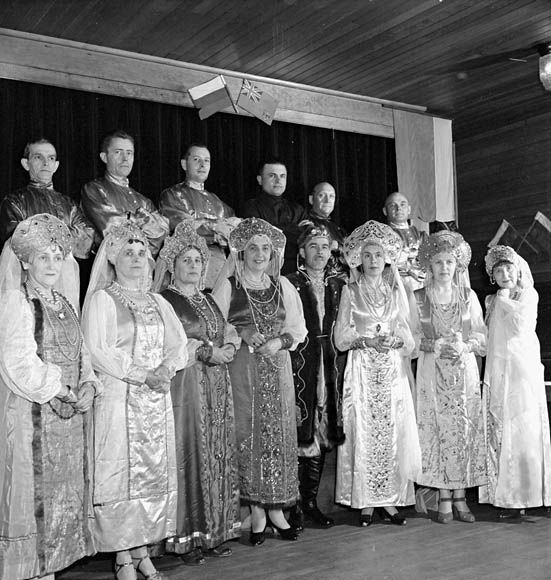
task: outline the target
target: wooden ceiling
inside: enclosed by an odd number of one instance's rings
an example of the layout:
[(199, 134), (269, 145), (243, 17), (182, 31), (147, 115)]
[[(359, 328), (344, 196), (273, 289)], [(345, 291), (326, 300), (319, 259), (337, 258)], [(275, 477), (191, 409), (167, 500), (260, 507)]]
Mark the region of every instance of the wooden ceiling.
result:
[(453, 118), (456, 138), (551, 110), (551, 93), (544, 90), (539, 81), (537, 44), (551, 42), (551, 3), (547, 0), (137, 0), (129, 3), (104, 0), (2, 0), (0, 8), (0, 27), (156, 56), (396, 101), (426, 106), (428, 112)]

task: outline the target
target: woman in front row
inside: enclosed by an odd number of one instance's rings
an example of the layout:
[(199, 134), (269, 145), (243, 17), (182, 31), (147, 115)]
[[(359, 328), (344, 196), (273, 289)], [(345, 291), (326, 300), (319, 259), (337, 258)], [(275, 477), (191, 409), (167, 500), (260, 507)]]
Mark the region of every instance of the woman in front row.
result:
[(137, 571), (150, 580), (162, 578), (148, 556), (147, 544), (158, 542), (176, 534), (177, 481), (176, 477), (174, 424), (170, 388), (172, 378), (187, 362), (186, 336), (182, 326), (171, 305), (159, 295), (148, 292), (149, 278), (149, 255), (147, 238), (136, 225), (127, 222), (113, 227), (107, 232), (94, 262), (83, 314), (83, 330), (91, 353), (93, 366), (105, 388), (95, 407), (95, 461), (93, 503), (95, 519), (95, 540), (99, 551), (116, 552), (115, 575), (118, 580), (135, 580)]
[(231, 259), (235, 266), (235, 275), (224, 281), (212, 293), (227, 321), (235, 326), (243, 342), (230, 366), (230, 373), (234, 398), (241, 501), (250, 504), (252, 516), (250, 543), (256, 546), (264, 542), (267, 523), (277, 530), (283, 539), (297, 540), (297, 530), (289, 525), (281, 510), (295, 505), (298, 496), (297, 465), (297, 448), (294, 387), (289, 350), (304, 340), (306, 333), (301, 301), (297, 291), (287, 279), (280, 276), (285, 240), (284, 233), (260, 218), (249, 218), (243, 220), (231, 233), (229, 239)]
[(88, 439), (88, 429), (93, 401), (101, 386), (94, 376), (74, 305), (54, 288), (63, 274), (67, 284), (79, 284), (68, 259), (71, 251), (71, 235), (66, 225), (50, 214), (38, 214), (18, 224), (10, 241), (5, 244), (0, 264), (0, 281), (3, 291), (0, 297), (0, 495), (0, 579), (5, 580), (39, 578), (52, 580), (55, 574), (83, 557), (94, 553), (90, 530), (89, 453), (92, 447)]
[(414, 335), (420, 352), (418, 361), (416, 386), (417, 398), (417, 419), (422, 455), (422, 473), (416, 482), (422, 485), (439, 489), (438, 522), (445, 525), (454, 518), (471, 524), (476, 519), (466, 505), (465, 488), (482, 485), (486, 482), (486, 468), (479, 371), (475, 355), (485, 356), (486, 333), (481, 307), (476, 295), (467, 284), (467, 270), (471, 255), (470, 247), (459, 233), (448, 231), (440, 231), (428, 237), (419, 248), (419, 261), (427, 273), (425, 288), (414, 291), (416, 304), (412, 306)]
[(526, 261), (509, 246), (498, 245), (490, 248), (485, 258), (486, 270), (492, 282), (498, 285), (497, 293), (486, 298), (486, 318), (488, 326), (488, 352), (485, 370), (484, 401), (488, 470), (488, 484), (479, 489), (479, 501), (500, 507), (499, 518), (519, 518), (523, 509), (551, 505), (551, 444), (543, 368), (540, 357), (540, 346), (535, 330), (537, 318), (538, 297), (530, 269)]
[(167, 541), (167, 551), (182, 555), (185, 563), (204, 563), (203, 555), (222, 557), (231, 555), (231, 549), (222, 543), (240, 536), (240, 518), (234, 410), (228, 364), (232, 361), (240, 341), (234, 328), (226, 322), (212, 296), (201, 291), (207, 270), (210, 253), (204, 238), (196, 233), (193, 222), (186, 219), (177, 226), (172, 236), (166, 239), (158, 260), (155, 275), (156, 284), (161, 285), (167, 271), (170, 275), (170, 283), (161, 295), (171, 304), (181, 321), (188, 339), (189, 366), (177, 373), (172, 382), (171, 392), (176, 432), (176, 459), (178, 471), (178, 498), (177, 535)]
[[(343, 395), (343, 427), (347, 438), (338, 451), (337, 469), (336, 502), (361, 510), (359, 522), (364, 527), (372, 524), (375, 508), (383, 508), (382, 515), (396, 525), (406, 525), (406, 519), (398, 513), (396, 506), (405, 506), (415, 503), (413, 482), (421, 467), (420, 451), (413, 405), (406, 367), (410, 360), (406, 358), (415, 346), (407, 321), (408, 301), (395, 262), (402, 246), (401, 238), (388, 226), (372, 220), (357, 228), (344, 242), (344, 255), (355, 279), (344, 288), (335, 330), (335, 343), (339, 350), (350, 350), (344, 378)], [(383, 276), (386, 261), (392, 265), (390, 283)]]

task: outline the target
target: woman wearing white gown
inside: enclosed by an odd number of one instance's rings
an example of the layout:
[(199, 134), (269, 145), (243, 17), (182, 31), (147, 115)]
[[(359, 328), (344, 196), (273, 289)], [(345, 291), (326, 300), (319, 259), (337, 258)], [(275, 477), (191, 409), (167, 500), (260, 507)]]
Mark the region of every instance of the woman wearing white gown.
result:
[(481, 502), (504, 508), (499, 517), (519, 517), (521, 509), (551, 504), (551, 446), (543, 367), (540, 358), (540, 345), (535, 331), (537, 316), (538, 295), (533, 286), (533, 279), (527, 263), (509, 246), (494, 246), (488, 252), (485, 259), (487, 273), (499, 287), (497, 293), (486, 298), (488, 334), (488, 351), (485, 373), (484, 410), (489, 478), (487, 485), (480, 488), (479, 497)]
[(414, 348), (414, 341), (407, 322), (408, 304), (403, 286), (394, 264), (393, 279), (389, 284), (383, 276), (385, 261), (394, 263), (402, 246), (401, 238), (388, 226), (371, 220), (356, 229), (345, 241), (344, 252), (347, 262), (357, 279), (344, 288), (334, 334), (336, 347), (340, 350), (350, 350), (344, 377), (343, 394), (343, 425), (346, 439), (338, 449), (336, 495), (337, 502), (360, 510), (360, 526), (369, 526), (372, 522), (375, 507), (384, 508), (384, 514), (393, 524), (404, 525), (407, 520), (398, 514), (396, 507), (415, 503), (413, 482), (422, 465), (413, 404), (406, 367), (406, 358)]

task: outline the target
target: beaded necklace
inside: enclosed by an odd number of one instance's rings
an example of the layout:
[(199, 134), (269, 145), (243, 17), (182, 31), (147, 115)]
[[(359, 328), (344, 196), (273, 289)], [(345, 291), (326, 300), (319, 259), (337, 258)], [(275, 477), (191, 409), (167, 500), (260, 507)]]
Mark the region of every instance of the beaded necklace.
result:
[[(219, 328), (217, 314), (205, 295), (196, 290), (193, 295), (186, 295), (183, 291), (173, 284), (169, 284), (168, 289), (180, 295), (186, 299), (196, 314), (205, 321), (207, 334), (207, 338), (212, 341), (218, 336)], [(207, 308), (210, 312), (211, 316), (206, 312)]]
[(433, 286), (429, 285), (427, 288), (427, 293), (431, 307), (431, 312), (435, 320), (439, 322), (440, 330), (445, 331), (453, 332), (453, 329), (461, 322), (461, 307), (459, 297), (459, 291), (456, 286), (452, 286), (451, 301), (447, 304), (442, 304), (437, 297)]
[[(392, 304), (391, 290), (389, 285), (383, 278), (377, 287), (369, 286), (363, 273), (358, 283), (360, 296), (364, 303), (368, 314), (377, 322), (383, 322), (388, 320)], [(374, 292), (369, 292), (370, 288)], [(378, 294), (380, 297), (378, 300)]]

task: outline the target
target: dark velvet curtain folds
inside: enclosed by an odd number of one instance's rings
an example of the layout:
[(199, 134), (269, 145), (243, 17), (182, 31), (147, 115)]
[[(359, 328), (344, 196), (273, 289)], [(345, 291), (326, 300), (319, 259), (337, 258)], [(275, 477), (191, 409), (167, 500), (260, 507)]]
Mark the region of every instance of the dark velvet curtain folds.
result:
[(255, 174), (259, 161), (267, 156), (277, 156), (286, 163), (288, 171), (287, 197), (307, 206), (309, 190), (319, 181), (329, 181), (337, 189), (337, 203), (333, 217), (349, 231), (369, 219), (384, 220), (381, 210), (385, 197), (397, 188), (394, 140), (274, 121), (271, 127), (254, 118), (219, 113), (202, 122), (194, 109), (8, 80), (0, 79), (0, 133), (3, 153), (0, 157), (0, 198), (26, 183), (28, 175), (20, 165), (24, 145), (31, 137), (44, 136), (53, 142), (57, 150), (60, 166), (54, 178), (55, 189), (78, 199), (81, 185), (104, 171), (97, 151), (102, 133), (121, 127), (136, 138), (136, 157), (130, 179), (132, 186), (157, 202), (161, 190), (184, 179), (180, 161), (186, 145), (193, 141), (206, 143), (212, 155), (212, 167), (207, 187), (235, 209), (238, 215), (242, 203), (257, 191)]

